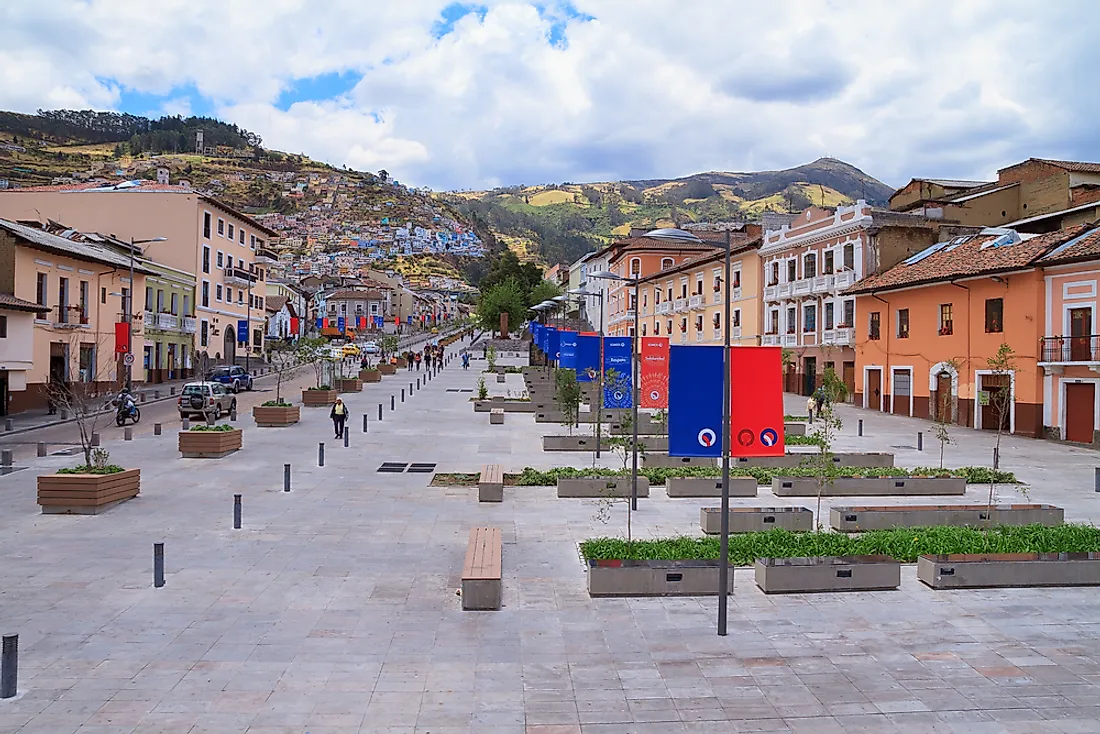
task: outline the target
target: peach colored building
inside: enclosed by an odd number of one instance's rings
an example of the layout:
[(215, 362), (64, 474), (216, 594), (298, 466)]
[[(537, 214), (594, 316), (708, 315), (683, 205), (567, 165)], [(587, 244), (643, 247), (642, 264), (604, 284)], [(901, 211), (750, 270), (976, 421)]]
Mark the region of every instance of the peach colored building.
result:
[[(278, 261), (267, 245), (277, 233), (214, 198), (203, 195), (185, 186), (171, 186), (143, 180), (110, 184), (85, 184), (21, 188), (0, 191), (0, 218), (33, 220), (52, 219), (80, 230), (108, 234), (124, 240), (167, 238), (143, 247), (146, 257), (179, 271), (196, 274), (196, 329), (193, 347), (198, 370), (211, 361), (233, 361), (250, 348), (254, 355), (262, 350), (265, 313), (264, 303), (266, 267)], [(245, 339), (238, 339), (238, 323), (248, 324)]]
[[(47, 384), (62, 383), (94, 392), (113, 388), (119, 379), (121, 365), (115, 354), (115, 323), (125, 321), (126, 301), (131, 290), (129, 258), (101, 245), (69, 240), (36, 227), (0, 219), (0, 294), (5, 294), (0, 303), (36, 304), (33, 310), (14, 318), (10, 308), (4, 309), (0, 340), (0, 389), (3, 398), (2, 412), (6, 414), (47, 406)], [(143, 294), (148, 271), (139, 264), (134, 270), (134, 291)], [(135, 322), (131, 348), (140, 355), (144, 346), (141, 322)]]

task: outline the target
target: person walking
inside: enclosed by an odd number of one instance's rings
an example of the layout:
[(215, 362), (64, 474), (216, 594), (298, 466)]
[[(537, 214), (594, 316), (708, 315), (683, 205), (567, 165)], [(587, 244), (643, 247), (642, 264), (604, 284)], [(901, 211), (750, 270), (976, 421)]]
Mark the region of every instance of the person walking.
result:
[(334, 425), (335, 437), (338, 439), (342, 438), (344, 433), (344, 428), (348, 415), (347, 409), (341, 398), (338, 397), (335, 402), (330, 412), (330, 416)]
[(422, 358), (422, 354), (419, 352), (417, 352), (414, 357), (415, 361), (415, 369), (419, 372), (421, 364)]

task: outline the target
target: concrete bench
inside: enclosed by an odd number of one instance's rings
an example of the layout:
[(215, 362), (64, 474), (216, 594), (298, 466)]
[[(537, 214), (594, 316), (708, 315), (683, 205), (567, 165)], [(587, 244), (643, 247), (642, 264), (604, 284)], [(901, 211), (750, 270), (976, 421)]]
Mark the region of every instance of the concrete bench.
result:
[(479, 479), (478, 485), (480, 502), (501, 502), (503, 498), (503, 470), (500, 465), (491, 464), (483, 466)]
[(497, 610), (501, 608), (502, 584), (501, 558), (502, 548), (501, 530), (499, 528), (479, 527), (470, 529), (467, 551), (461, 581), (462, 609), (467, 610)]
[(490, 425), (504, 425), (504, 414), (505, 412), (503, 408), (492, 408), (490, 411)]

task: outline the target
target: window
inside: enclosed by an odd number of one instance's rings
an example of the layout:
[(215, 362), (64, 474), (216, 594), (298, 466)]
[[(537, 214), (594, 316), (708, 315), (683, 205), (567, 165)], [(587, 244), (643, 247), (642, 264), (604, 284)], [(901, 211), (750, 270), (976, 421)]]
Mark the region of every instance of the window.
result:
[(211, 214), (208, 212), (204, 212), (203, 221), (203, 234), (204, 238), (209, 239), (211, 236)]
[(702, 331), (704, 326), (704, 320), (702, 315), (697, 315), (695, 322), (695, 329), (698, 331)]
[(121, 288), (121, 301), (124, 307), (128, 312), (131, 308), (130, 297), (130, 292), (129, 288)]
[(714, 293), (720, 293), (722, 286), (722, 279), (720, 275), (714, 273), (712, 281), (712, 286)]
[(823, 256), (823, 262), (822, 273), (826, 275), (834, 273), (834, 252), (831, 250), (826, 250)]
[(868, 336), (869, 340), (880, 340), (880, 312), (871, 312), (869, 315), (869, 334)]
[(191, 309), (191, 296), (188, 294), (183, 294), (183, 308), (182, 315), (187, 316), (193, 315)]
[(246, 233), (242, 228), (239, 232), (239, 244), (243, 247), (246, 243)]
[(897, 313), (897, 337), (900, 339), (904, 339), (909, 337), (909, 309), (899, 309)]
[(681, 284), (681, 298), (688, 298), (688, 285), (685, 279)]
[(792, 282), (797, 280), (797, 260), (793, 259), (789, 259), (787, 263), (787, 282)]
[(854, 299), (844, 301), (843, 306), (843, 322), (840, 326), (847, 328), (851, 328), (854, 323), (854, 311), (855, 303)]
[(228, 225), (228, 239), (233, 240), (234, 238), (234, 226), (231, 222)]
[(769, 334), (778, 334), (779, 330), (779, 310), (773, 310), (770, 312), (769, 323)]
[(736, 270), (732, 272), (732, 287), (735, 289), (739, 289), (741, 286), (741, 270)]
[(256, 248), (256, 236), (253, 234), (254, 235), (250, 235), (250, 248), (253, 250), (257, 249)]
[(680, 329), (681, 333), (687, 333), (687, 325), (688, 321), (686, 317), (682, 317), (680, 325)]
[(81, 323), (87, 323), (88, 319), (89, 291), (89, 285), (88, 281), (80, 281), (79, 292), (79, 299)]
[(717, 312), (713, 314), (712, 322), (713, 326), (716, 330), (721, 328), (721, 313)]
[(660, 335), (661, 331), (661, 322), (658, 320), (659, 321), (655, 321), (655, 335)]
[(46, 301), (48, 296), (48, 275), (44, 273), (37, 273), (37, 279), (36, 292), (37, 304), (43, 306), (47, 305)]
[(779, 263), (771, 263), (771, 274), (769, 280), (768, 285), (773, 286), (779, 284)]
[(642, 336), (646, 336), (647, 334), (647, 325), (646, 323), (642, 323), (641, 327), (642, 331)]
[(106, 287), (101, 287), (101, 304), (106, 304), (107, 291)]
[(630, 262), (630, 273), (631, 277), (636, 277), (640, 275), (641, 269), (641, 263), (640, 258), (632, 258)]
[(826, 302), (824, 306), (824, 326), (825, 330), (832, 330), (834, 327), (834, 315), (835, 307), (833, 302)]
[(202, 269), (201, 267), (203, 273), (210, 273), (210, 250), (209, 246), (203, 246), (202, 259)]
[(797, 321), (796, 308), (792, 306), (787, 308), (786, 334), (795, 334)]
[(655, 288), (654, 291), (655, 301), (655, 305), (659, 305), (661, 302), (662, 290), (659, 288)]
[(695, 295), (703, 295), (703, 280), (700, 276), (696, 281)]
[(225, 268), (224, 261), (224, 254), (220, 249), (217, 253), (217, 257), (216, 262), (218, 270)]
[(995, 299), (987, 299), (985, 302), (985, 331), (988, 333), (999, 333), (1003, 332), (1003, 298), (997, 298)]
[(222, 284), (217, 284), (216, 287), (216, 297), (215, 295), (217, 301), (223, 301), (223, 288)]
[(170, 300), (170, 313), (174, 315), (179, 315), (178, 305), (179, 294), (172, 292)]
[(217, 228), (218, 235), (224, 237), (225, 229), (225, 221), (219, 217)]
[(244, 299), (245, 291), (241, 288), (237, 293), (237, 300), (238, 304), (244, 304)]
[(674, 264), (674, 259), (665, 257), (667, 258), (662, 258), (661, 263), (661, 270), (665, 270), (671, 268)]
[(734, 309), (732, 313), (732, 328), (739, 328), (741, 325), (741, 309)]
[(0, 315), (0, 338), (7, 338), (7, 315)]
[(253, 329), (252, 335), (253, 339), (252, 343), (254, 347), (259, 347), (262, 343), (262, 333), (260, 329)]
[(940, 322), (939, 335), (944, 336), (953, 334), (952, 304), (940, 304)]
[(854, 270), (854, 244), (850, 242), (843, 245), (843, 267), (849, 270)]
[(669, 335), (671, 335), (673, 331), (673, 320), (669, 319), (666, 324), (666, 330)]
[(804, 332), (811, 333), (816, 331), (816, 305), (811, 304), (803, 306), (803, 310), (804, 321), (803, 328)]
[(207, 347), (209, 340), (209, 324), (207, 320), (202, 320), (200, 323), (200, 346)]
[(58, 314), (57, 321), (60, 323), (68, 323), (68, 311), (69, 279), (63, 277), (59, 279), (58, 306)]
[(201, 305), (204, 307), (209, 307), (210, 299), (209, 300), (210, 292), (210, 285), (209, 281), (203, 281), (201, 288)]
[(145, 295), (145, 311), (153, 311), (153, 288), (147, 285)]
[(815, 253), (809, 253), (805, 255), (803, 265), (803, 275), (805, 279), (816, 277), (817, 272), (816, 268), (817, 258)]
[(82, 344), (79, 347), (79, 360), (78, 364), (79, 372), (79, 378), (81, 382), (90, 383), (95, 381), (95, 344)]
[(667, 300), (672, 302), (673, 298), (673, 286), (670, 284), (667, 289)]

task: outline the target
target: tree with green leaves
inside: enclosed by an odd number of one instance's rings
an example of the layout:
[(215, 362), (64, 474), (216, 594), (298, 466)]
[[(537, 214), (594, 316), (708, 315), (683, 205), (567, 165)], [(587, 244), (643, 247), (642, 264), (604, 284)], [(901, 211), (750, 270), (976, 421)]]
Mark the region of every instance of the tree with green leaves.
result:
[(557, 368), (555, 372), (556, 394), (558, 405), (564, 416), (563, 424), (568, 428), (568, 435), (572, 436), (573, 427), (577, 425), (579, 418), (580, 405), (582, 400), (582, 390), (576, 378), (576, 370), (566, 368)]
[(499, 326), (501, 312), (507, 312), (509, 316), (509, 324), (514, 325), (522, 324), (525, 320), (527, 309), (526, 293), (517, 281), (510, 279), (482, 290), (477, 309), (478, 322), (481, 327), (488, 331), (495, 331)]
[(995, 447), (994, 449), (988, 501), (989, 512), (987, 516), (992, 517), (991, 509), (995, 499), (995, 480), (999, 469), (1002, 438), (1005, 430), (1009, 423), (1013, 397), (1011, 386), (1011, 377), (1015, 370), (1016, 356), (1013, 349), (1006, 343), (1002, 343), (993, 357), (987, 359), (987, 366), (994, 376), (1009, 383), (989, 392), (989, 405), (997, 424)]
[(542, 280), (527, 294), (527, 303), (528, 307), (533, 306), (545, 301), (561, 295), (562, 291), (558, 285), (546, 280)]

